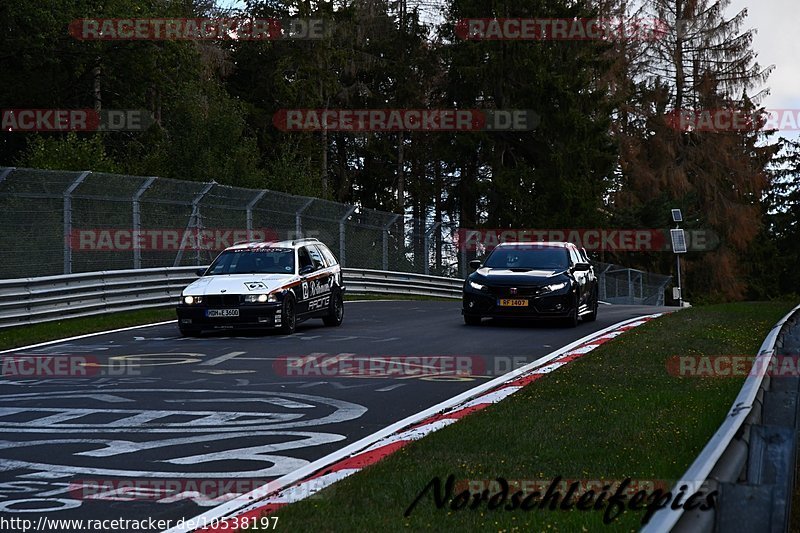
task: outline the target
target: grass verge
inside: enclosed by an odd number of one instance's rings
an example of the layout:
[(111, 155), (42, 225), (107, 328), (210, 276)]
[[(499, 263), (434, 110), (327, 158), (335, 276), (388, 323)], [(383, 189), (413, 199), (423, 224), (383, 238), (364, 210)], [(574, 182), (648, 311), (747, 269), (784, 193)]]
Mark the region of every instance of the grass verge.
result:
[(532, 384), (510, 398), (408, 446), (384, 460), (308, 499), (278, 510), (281, 528), (290, 531), (415, 531), (419, 530), (470, 531), (637, 531), (645, 513), (627, 510), (610, 524), (603, 523), (603, 511), (555, 510), (488, 510), (485, 503), (476, 510), (436, 508), (431, 492), (422, 498), (408, 519), (403, 513), (434, 477), (444, 480), (452, 473), (456, 480), (551, 480), (559, 475), (565, 479), (616, 480), (677, 480), (717, 429), (741, 387), (744, 378), (676, 378), (667, 373), (667, 360), (674, 355), (754, 355), (770, 328), (793, 307), (787, 302), (725, 304), (694, 308), (667, 316), (630, 332)]

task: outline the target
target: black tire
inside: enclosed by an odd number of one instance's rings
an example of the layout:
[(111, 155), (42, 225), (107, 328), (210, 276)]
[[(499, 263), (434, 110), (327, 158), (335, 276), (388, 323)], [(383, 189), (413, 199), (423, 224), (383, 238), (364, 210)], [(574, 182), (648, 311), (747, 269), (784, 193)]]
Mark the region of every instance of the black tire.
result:
[(327, 326), (332, 327), (336, 327), (340, 326), (343, 320), (344, 312), (343, 298), (340, 291), (337, 291), (332, 295), (331, 300), (329, 314), (323, 318), (323, 323)]
[(571, 313), (564, 321), (564, 326), (572, 328), (577, 327), (579, 322), (578, 307), (578, 302), (577, 295), (573, 302)]
[(596, 321), (597, 317), (598, 310), (599, 304), (599, 296), (597, 291), (595, 291), (594, 296), (592, 300), (592, 312), (584, 316), (584, 320), (588, 322), (592, 322)]
[(481, 325), (481, 317), (479, 316), (473, 315), (469, 315), (465, 314), (463, 316), (465, 324), (471, 326), (477, 326)]
[(295, 332), (297, 323), (296, 311), (294, 298), (288, 293), (284, 299), (282, 311), (282, 319), (280, 329), (279, 327), (280, 332), (286, 335), (290, 335)]
[(184, 337), (201, 337), (202, 335), (200, 330), (194, 329), (179, 328), (181, 336)]

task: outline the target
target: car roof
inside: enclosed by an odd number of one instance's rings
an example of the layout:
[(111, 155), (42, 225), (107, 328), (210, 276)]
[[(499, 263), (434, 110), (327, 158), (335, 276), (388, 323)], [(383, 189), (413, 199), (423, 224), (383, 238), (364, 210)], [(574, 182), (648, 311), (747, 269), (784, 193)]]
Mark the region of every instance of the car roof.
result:
[(226, 251), (231, 250), (254, 249), (274, 248), (279, 249), (296, 249), (307, 244), (323, 245), (319, 239), (305, 238), (301, 239), (278, 241), (257, 241), (237, 243), (234, 245), (226, 248)]
[(507, 247), (511, 248), (518, 247), (524, 247), (531, 248), (529, 247), (554, 248), (566, 248), (574, 245), (575, 244), (564, 242), (505, 242), (497, 245), (497, 247)]

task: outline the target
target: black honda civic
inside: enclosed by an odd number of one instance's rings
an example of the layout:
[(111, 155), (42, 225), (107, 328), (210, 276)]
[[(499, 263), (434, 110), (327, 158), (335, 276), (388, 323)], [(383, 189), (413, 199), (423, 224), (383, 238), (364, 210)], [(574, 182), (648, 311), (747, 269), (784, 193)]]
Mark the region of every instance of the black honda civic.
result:
[(470, 267), (475, 271), (469, 275), (464, 284), (462, 314), (467, 325), (480, 325), (482, 317), (503, 318), (556, 318), (573, 327), (577, 325), (580, 318), (586, 321), (593, 321), (597, 318), (598, 302), (598, 283), (591, 265), (586, 262), (579, 249), (571, 243), (548, 242), (544, 243), (502, 243), (493, 250), (483, 263), (477, 260), (471, 262)]

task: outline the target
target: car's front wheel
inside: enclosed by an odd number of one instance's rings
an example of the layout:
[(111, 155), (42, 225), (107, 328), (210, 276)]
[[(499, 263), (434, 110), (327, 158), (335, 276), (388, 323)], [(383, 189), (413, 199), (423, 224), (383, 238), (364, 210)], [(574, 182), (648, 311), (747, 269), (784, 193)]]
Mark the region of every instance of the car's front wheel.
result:
[(284, 299), (282, 310), (282, 316), (280, 329), (281, 333), (288, 335), (293, 334), (296, 328), (296, 316), (295, 303), (293, 297), (288, 294)]
[(179, 326), (179, 330), (182, 337), (198, 337), (202, 336), (201, 331), (197, 329), (192, 329), (180, 327)]
[(336, 327), (342, 324), (344, 311), (343, 298), (341, 292), (337, 291), (332, 295), (329, 314), (323, 318), (323, 322), (327, 327)]
[(584, 321), (591, 322), (596, 321), (597, 317), (599, 302), (599, 296), (597, 291), (595, 291), (593, 296), (591, 306), (592, 304), (592, 311), (588, 314), (584, 316)]
[(481, 316), (469, 315), (466, 314), (463, 316), (465, 324), (471, 326), (477, 326), (481, 324)]
[(570, 315), (564, 320), (564, 326), (573, 328), (577, 326), (579, 322), (578, 307), (578, 300), (576, 295), (573, 301), (571, 308)]

